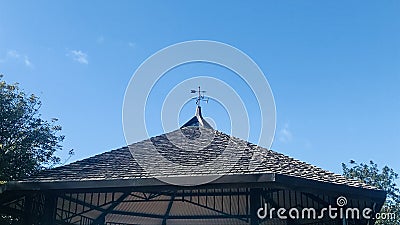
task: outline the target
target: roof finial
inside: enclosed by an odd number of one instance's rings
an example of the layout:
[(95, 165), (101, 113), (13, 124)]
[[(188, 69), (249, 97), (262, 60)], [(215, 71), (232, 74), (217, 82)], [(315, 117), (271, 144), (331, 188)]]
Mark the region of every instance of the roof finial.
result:
[(205, 98), (204, 93), (207, 92), (203, 90), (203, 92), (200, 87), (199, 85), (198, 90), (191, 90), (191, 93), (198, 93), (198, 97), (194, 98), (196, 99), (196, 104), (199, 108), (200, 106), (201, 101), (204, 101), (208, 103), (209, 98), (207, 98), (209, 97)]

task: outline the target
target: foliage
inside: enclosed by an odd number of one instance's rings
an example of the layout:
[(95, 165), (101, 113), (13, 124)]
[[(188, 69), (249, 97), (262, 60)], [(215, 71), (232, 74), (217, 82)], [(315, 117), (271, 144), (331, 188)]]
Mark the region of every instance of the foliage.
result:
[(49, 122), (42, 119), (39, 110), (42, 104), (38, 98), (34, 94), (28, 95), (19, 88), (18, 83), (12, 84), (8, 84), (3, 80), (3, 76), (0, 74), (0, 181), (6, 181), (18, 179), (35, 173), (41, 170), (55, 165), (60, 162), (60, 158), (55, 156), (55, 152), (62, 149), (60, 144), (63, 140), (64, 136), (58, 134), (62, 127), (56, 124), (57, 119), (53, 119)]
[(369, 164), (358, 164), (352, 160), (350, 162), (350, 167), (343, 163), (342, 162), (343, 175), (348, 178), (358, 180), (370, 185), (374, 186), (387, 192), (387, 197), (384, 205), (382, 208), (381, 213), (385, 213), (391, 216), (395, 215), (395, 219), (381, 219), (376, 221), (376, 224), (383, 225), (396, 225), (400, 224), (400, 191), (395, 181), (395, 180), (399, 178), (398, 174), (392, 169), (387, 166), (383, 167), (382, 170), (379, 169), (377, 164), (372, 161), (369, 162)]

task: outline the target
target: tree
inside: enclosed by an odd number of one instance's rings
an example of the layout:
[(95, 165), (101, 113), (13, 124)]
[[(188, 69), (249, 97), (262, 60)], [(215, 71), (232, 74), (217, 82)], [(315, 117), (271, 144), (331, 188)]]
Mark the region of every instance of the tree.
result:
[(358, 164), (352, 160), (350, 162), (350, 167), (343, 163), (342, 162), (343, 175), (348, 178), (358, 180), (370, 185), (374, 186), (387, 192), (387, 197), (384, 205), (382, 208), (381, 213), (385, 213), (386, 217), (396, 217), (394, 218), (378, 219), (375, 224), (384, 225), (396, 225), (400, 224), (400, 191), (398, 187), (394, 181), (399, 178), (398, 174), (392, 169), (387, 166), (383, 167), (382, 170), (379, 169), (377, 164), (372, 161), (369, 162), (369, 164)]
[(18, 83), (12, 84), (7, 84), (3, 79), (3, 75), (0, 75), (0, 181), (7, 181), (19, 179), (55, 165), (60, 162), (60, 158), (55, 156), (55, 152), (62, 149), (60, 144), (64, 139), (64, 135), (57, 135), (62, 128), (56, 124), (57, 119), (53, 119), (49, 122), (42, 119), (39, 110), (42, 104), (40, 100), (34, 94), (28, 95), (19, 88)]

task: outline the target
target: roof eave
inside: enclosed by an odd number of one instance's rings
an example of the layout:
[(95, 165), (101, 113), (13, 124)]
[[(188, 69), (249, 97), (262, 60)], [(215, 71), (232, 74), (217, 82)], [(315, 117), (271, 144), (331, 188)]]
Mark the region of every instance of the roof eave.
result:
[[(272, 173), (266, 173), (262, 174), (249, 174), (227, 175), (222, 176), (215, 180), (202, 186), (206, 187), (227, 185), (230, 187), (264, 187), (268, 182), (268, 187), (273, 188), (280, 188), (322, 194), (330, 193), (335, 195), (346, 195), (359, 198), (369, 199), (378, 202), (383, 202), (386, 197), (386, 192), (378, 189), (371, 189), (360, 187), (354, 187), (346, 185), (329, 183), (315, 180), (307, 179), (285, 175)], [(130, 188), (158, 188), (161, 186), (166, 186), (173, 189), (198, 188), (198, 186), (177, 186), (166, 183), (156, 178), (131, 178), (127, 179), (112, 179), (90, 180), (62, 181), (11, 181), (4, 185), (0, 186), (0, 193), (7, 191), (37, 191), (52, 190), (75, 191), (78, 189), (81, 191), (92, 191), (96, 189), (112, 188), (114, 190)], [(188, 178), (196, 178), (196, 176), (180, 176), (171, 178), (186, 180)], [(200, 178), (205, 176), (197, 176)]]

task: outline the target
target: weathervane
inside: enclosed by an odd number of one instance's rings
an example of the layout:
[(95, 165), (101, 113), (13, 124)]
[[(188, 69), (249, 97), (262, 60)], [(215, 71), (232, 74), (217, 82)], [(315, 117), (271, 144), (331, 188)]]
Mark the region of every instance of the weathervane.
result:
[(191, 93), (198, 93), (198, 97), (192, 98), (195, 99), (196, 99), (196, 106), (197, 104), (200, 108), (200, 105), (201, 101), (204, 101), (208, 103), (209, 98), (207, 98), (209, 97), (205, 98), (204, 93), (207, 91), (203, 91), (199, 88), (201, 87), (199, 85), (198, 90), (191, 90)]

